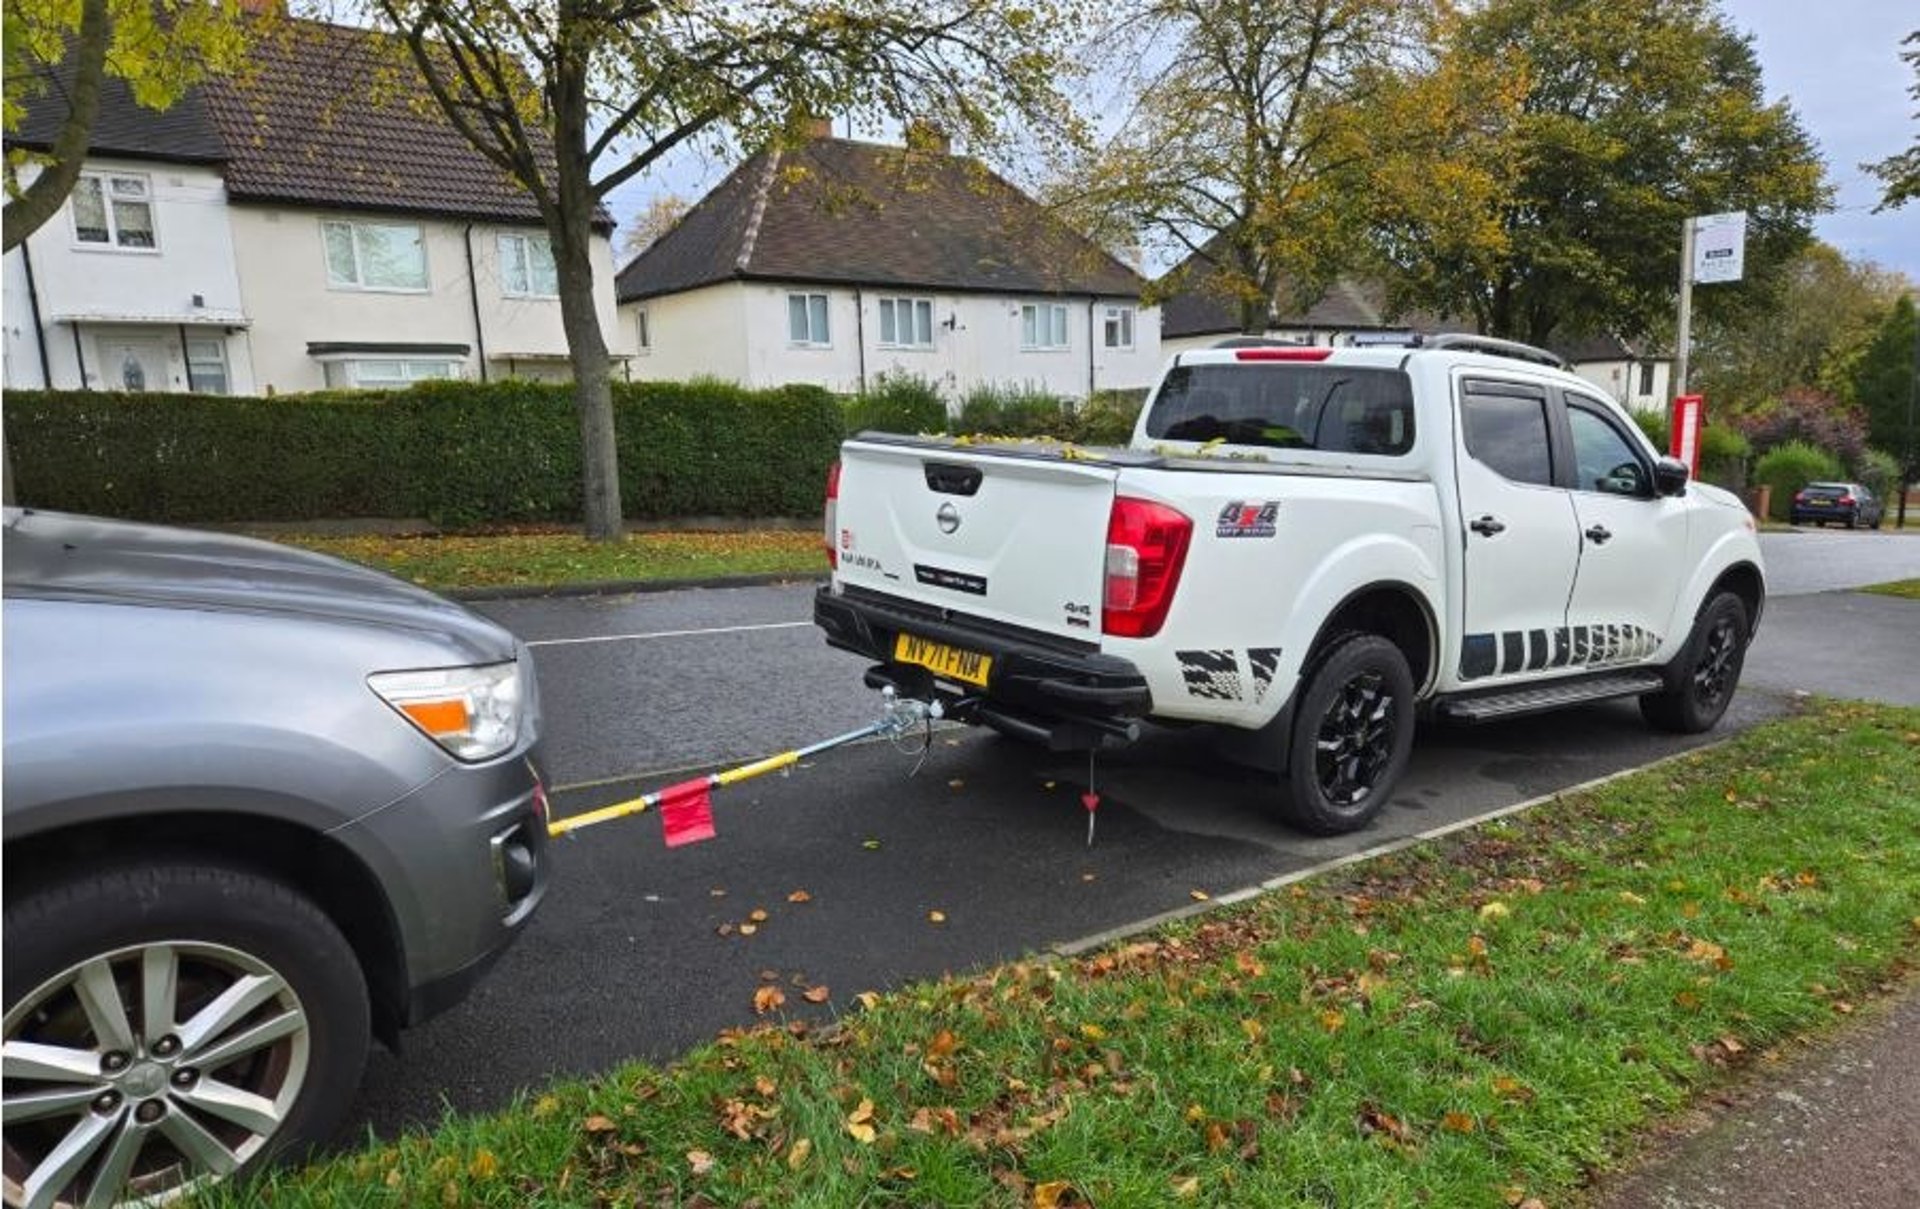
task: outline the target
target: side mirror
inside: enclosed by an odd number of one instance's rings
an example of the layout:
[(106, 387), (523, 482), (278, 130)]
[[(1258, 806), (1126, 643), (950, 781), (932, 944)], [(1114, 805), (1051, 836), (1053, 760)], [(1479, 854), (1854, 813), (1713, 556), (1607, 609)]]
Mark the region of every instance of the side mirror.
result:
[(1689, 469), (1687, 464), (1671, 456), (1657, 458), (1654, 471), (1654, 477), (1656, 494), (1660, 496), (1678, 496), (1684, 494), (1689, 477)]

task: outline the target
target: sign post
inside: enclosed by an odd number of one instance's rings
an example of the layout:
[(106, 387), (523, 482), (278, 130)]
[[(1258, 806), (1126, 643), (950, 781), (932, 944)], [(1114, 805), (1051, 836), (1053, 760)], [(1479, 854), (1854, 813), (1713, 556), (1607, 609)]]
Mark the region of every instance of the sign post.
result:
[(1742, 211), (1689, 218), (1683, 221), (1683, 227), (1676, 349), (1676, 363), (1673, 389), (1676, 396), (1683, 396), (1687, 392), (1691, 334), (1691, 294), (1694, 283), (1713, 284), (1740, 281), (1744, 272), (1744, 250), (1747, 215)]

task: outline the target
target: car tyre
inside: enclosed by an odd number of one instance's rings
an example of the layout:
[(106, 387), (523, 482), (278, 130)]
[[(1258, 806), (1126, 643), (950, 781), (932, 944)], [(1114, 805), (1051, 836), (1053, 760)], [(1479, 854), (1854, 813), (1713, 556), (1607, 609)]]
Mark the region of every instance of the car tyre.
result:
[(1379, 635), (1362, 634), (1339, 638), (1312, 667), (1294, 710), (1289, 758), (1279, 803), (1280, 814), (1293, 826), (1316, 835), (1342, 834), (1364, 828), (1385, 806), (1408, 762), (1414, 731), (1413, 679), (1405, 657), (1396, 645)]
[(1670, 669), (1676, 675), (1671, 688), (1639, 697), (1643, 718), (1656, 729), (1683, 734), (1698, 734), (1712, 729), (1724, 714), (1737, 687), (1751, 633), (1745, 603), (1732, 592), (1723, 592), (1713, 597), (1699, 614), (1689, 641)]
[[(312, 901), (283, 883), (244, 869), (192, 860), (156, 858), (147, 862), (90, 870), (26, 892), (5, 905), (6, 1051), (5, 1198), (10, 1206), (44, 1198), (89, 1205), (162, 1198), (227, 1177), (245, 1178), (282, 1156), (302, 1154), (330, 1138), (358, 1088), (370, 1036), (368, 991), (350, 943)], [(19, 1078), (24, 1055), (40, 1060), (40, 1078)]]

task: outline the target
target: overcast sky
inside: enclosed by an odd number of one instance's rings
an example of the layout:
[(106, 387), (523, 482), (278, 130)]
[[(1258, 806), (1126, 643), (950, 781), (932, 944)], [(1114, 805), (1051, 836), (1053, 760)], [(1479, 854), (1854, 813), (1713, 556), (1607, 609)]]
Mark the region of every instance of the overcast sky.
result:
[[(1902, 211), (1873, 214), (1881, 186), (1858, 166), (1900, 152), (1916, 137), (1915, 102), (1906, 93), (1914, 74), (1898, 57), (1901, 39), (1920, 24), (1920, 5), (1911, 0), (1723, 0), (1723, 7), (1737, 26), (1753, 35), (1769, 96), (1788, 98), (1825, 155), (1838, 209), (1817, 222), (1816, 233), (1848, 254), (1901, 270), (1920, 283), (1920, 202), (1910, 202)], [(627, 186), (614, 195), (612, 209), (624, 225), (656, 195), (672, 193), (694, 201), (719, 182), (731, 165), (699, 156), (679, 156), (667, 170)], [(616, 261), (626, 259), (616, 244)]]

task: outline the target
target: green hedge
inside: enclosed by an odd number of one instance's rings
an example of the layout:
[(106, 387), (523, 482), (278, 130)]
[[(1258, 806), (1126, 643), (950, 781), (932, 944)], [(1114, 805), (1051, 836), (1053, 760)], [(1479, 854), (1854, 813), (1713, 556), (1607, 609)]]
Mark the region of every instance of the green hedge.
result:
[[(20, 502), (31, 506), (167, 522), (301, 521), (322, 518), (423, 516), (440, 525), (577, 520), (580, 514), (578, 424), (568, 387), (524, 382), (422, 384), (410, 390), (235, 398), (163, 394), (9, 391), (5, 401), (6, 438)], [(615, 384), (614, 392), (624, 507), (629, 518), (808, 515), (818, 510), (824, 476), (844, 431), (840, 403), (823, 388), (800, 386), (754, 391), (718, 382)]]

